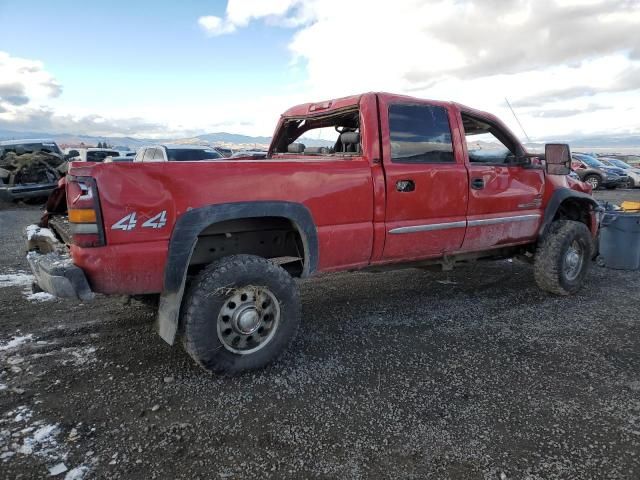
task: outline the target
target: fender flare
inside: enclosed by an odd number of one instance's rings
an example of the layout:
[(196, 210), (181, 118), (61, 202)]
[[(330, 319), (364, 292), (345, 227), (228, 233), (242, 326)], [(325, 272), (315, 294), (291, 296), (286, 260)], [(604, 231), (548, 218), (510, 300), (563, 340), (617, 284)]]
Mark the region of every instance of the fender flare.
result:
[(188, 266), (200, 233), (210, 225), (228, 220), (257, 217), (282, 217), (291, 221), (298, 230), (303, 242), (305, 258), (302, 277), (307, 277), (316, 271), (318, 262), (318, 241), (317, 230), (310, 211), (302, 204), (283, 201), (257, 201), (255, 202), (242, 202), (211, 205), (188, 210), (176, 220), (169, 243), (164, 279), (164, 286), (160, 298), (157, 321), (158, 333), (168, 344), (173, 345), (178, 328), (180, 312), (186, 281)]
[(568, 199), (575, 199), (589, 203), (593, 210), (600, 208), (598, 202), (590, 195), (567, 188), (560, 188), (554, 192), (545, 209), (544, 214), (544, 219), (539, 230), (539, 237), (541, 237), (546, 231), (549, 226), (552, 222), (562, 202)]

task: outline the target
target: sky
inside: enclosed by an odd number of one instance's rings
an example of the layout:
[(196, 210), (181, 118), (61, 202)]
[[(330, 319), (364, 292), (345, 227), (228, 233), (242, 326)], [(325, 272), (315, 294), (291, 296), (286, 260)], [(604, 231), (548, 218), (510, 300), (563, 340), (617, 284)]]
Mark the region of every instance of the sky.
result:
[(530, 139), (571, 138), (593, 135), (640, 135), (640, 0), (367, 0), (225, 0), (165, 2), (111, 0), (107, 2), (0, 0), (0, 129), (16, 131), (163, 138), (222, 131), (252, 135), (271, 135), (281, 112), (298, 103), (312, 102), (370, 91), (386, 91), (462, 103), (499, 115), (519, 137), (525, 136), (506, 104), (507, 97)]

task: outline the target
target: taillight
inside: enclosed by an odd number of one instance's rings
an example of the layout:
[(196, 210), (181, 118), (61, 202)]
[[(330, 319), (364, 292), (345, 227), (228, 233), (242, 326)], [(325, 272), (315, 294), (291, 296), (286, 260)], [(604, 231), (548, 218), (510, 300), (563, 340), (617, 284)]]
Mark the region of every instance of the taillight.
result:
[(74, 244), (83, 247), (96, 247), (105, 245), (104, 232), (101, 216), (98, 194), (95, 179), (88, 177), (79, 177), (67, 176), (66, 192), (67, 196), (68, 217)]

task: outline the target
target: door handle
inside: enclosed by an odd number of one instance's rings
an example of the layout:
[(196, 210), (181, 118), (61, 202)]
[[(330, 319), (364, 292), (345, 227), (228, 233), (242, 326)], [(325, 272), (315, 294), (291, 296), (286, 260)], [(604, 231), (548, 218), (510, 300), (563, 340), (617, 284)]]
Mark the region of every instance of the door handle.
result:
[(471, 188), (474, 189), (478, 190), (483, 189), (485, 185), (484, 180), (483, 178), (473, 178), (471, 184)]
[(406, 180), (398, 180), (396, 183), (396, 190), (399, 192), (411, 192), (415, 190), (415, 184), (413, 180), (409, 179), (404, 179)]

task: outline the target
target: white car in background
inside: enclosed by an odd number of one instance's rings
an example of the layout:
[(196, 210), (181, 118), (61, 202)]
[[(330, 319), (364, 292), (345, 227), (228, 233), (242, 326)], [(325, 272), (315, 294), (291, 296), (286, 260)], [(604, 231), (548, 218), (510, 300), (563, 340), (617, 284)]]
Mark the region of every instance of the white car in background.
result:
[(628, 188), (640, 187), (640, 168), (632, 166), (623, 161), (619, 159), (606, 157), (598, 157), (598, 160), (606, 165), (623, 169), (625, 174), (629, 177)]
[(210, 147), (199, 145), (179, 145), (163, 144), (149, 146), (139, 149), (134, 158), (134, 162), (152, 162), (175, 161), (195, 161), (220, 160), (226, 158), (217, 151)]
[(124, 156), (126, 152), (122, 152), (114, 149), (102, 148), (82, 148), (80, 149), (71, 149), (67, 154), (69, 161), (101, 162), (103, 162), (108, 157), (115, 157)]

